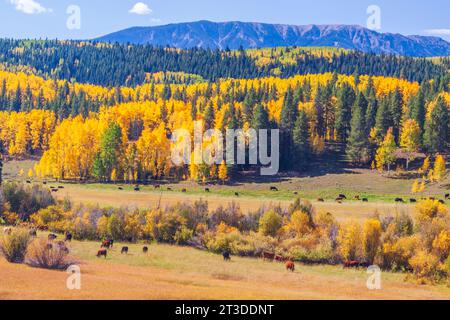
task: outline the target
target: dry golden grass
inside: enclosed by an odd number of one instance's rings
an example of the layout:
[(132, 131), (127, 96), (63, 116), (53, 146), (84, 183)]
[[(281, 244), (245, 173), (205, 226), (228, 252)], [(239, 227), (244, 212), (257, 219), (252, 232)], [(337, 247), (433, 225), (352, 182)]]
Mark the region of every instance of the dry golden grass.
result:
[(450, 299), (450, 289), (443, 286), (421, 286), (403, 281), (403, 274), (382, 273), (382, 289), (373, 291), (366, 289), (366, 273), (362, 270), (345, 270), (338, 266), (304, 266), (298, 265), (295, 273), (286, 272), (283, 264), (265, 262), (255, 259), (233, 257), (230, 263), (223, 262), (220, 256), (192, 249), (165, 245), (151, 245), (148, 255), (141, 253), (142, 245), (130, 245), (130, 255), (120, 255), (121, 244), (116, 244), (106, 260), (94, 256), (100, 244), (89, 242), (74, 242), (71, 246), (72, 253), (81, 260), (82, 288), (74, 291), (66, 289), (67, 274), (63, 272), (35, 269), (22, 265), (10, 264), (0, 257), (0, 299), (422, 299)]

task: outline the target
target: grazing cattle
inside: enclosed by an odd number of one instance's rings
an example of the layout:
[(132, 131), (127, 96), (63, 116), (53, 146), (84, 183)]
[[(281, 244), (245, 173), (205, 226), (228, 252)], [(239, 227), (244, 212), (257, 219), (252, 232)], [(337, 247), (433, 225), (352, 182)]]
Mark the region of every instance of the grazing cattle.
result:
[(368, 198), (363, 198), (362, 201), (365, 202), (369, 202)]
[(277, 187), (271, 186), (270, 189), (272, 191), (279, 191)]
[(61, 248), (59, 249), (66, 247), (65, 242), (63, 241), (58, 241), (57, 244), (58, 248)]
[(138, 191), (136, 192), (140, 191), (140, 188), (139, 187), (135, 187), (134, 190), (134, 191)]
[(444, 204), (445, 204), (445, 201), (440, 199), (441, 200), (438, 200), (439, 203)]
[(264, 251), (262, 254), (262, 257), (264, 261), (266, 260), (273, 261), (275, 257), (275, 254), (273, 253), (268, 252)]
[(286, 262), (287, 259), (284, 257), (280, 255), (275, 255), (275, 260), (276, 262), (280, 262), (281, 263)]
[(361, 200), (359, 195), (357, 195), (354, 197), (356, 201), (357, 199), (358, 201)]
[(289, 271), (294, 272), (295, 270), (295, 265), (293, 261), (290, 261), (286, 262), (286, 270)]
[(123, 187), (118, 187), (118, 190), (123, 190)]
[(122, 254), (128, 254), (129, 250), (130, 249), (126, 246), (124, 246), (123, 248), (122, 246), (121, 253)]
[(437, 200), (433, 197), (429, 197), (428, 199), (433, 201)]
[(154, 189), (160, 189), (160, 185), (156, 185), (155, 184)]
[(295, 192), (292, 194), (297, 195), (298, 195), (298, 192)]
[(358, 268), (359, 266), (359, 262), (357, 261), (346, 261), (344, 264), (344, 268)]
[(223, 255), (222, 253), (224, 261), (231, 261), (231, 257), (229, 252), (228, 251), (224, 251), (226, 252), (223, 252)]
[(238, 197), (239, 197), (239, 193), (237, 192), (235, 192), (235, 196)]
[(348, 199), (347, 198), (346, 195), (342, 194), (339, 194), (338, 198), (340, 198), (344, 200)]
[(37, 230), (33, 228), (33, 230), (32, 228), (29, 232), (29, 235), (32, 237), (36, 237), (37, 235)]
[(107, 257), (107, 250), (105, 249), (100, 249), (97, 254), (98, 259), (99, 257), (104, 256), (105, 260)]
[(108, 249), (112, 247), (113, 246), (112, 241), (112, 240), (106, 240), (102, 242), (101, 247), (102, 248), (106, 248)]
[(319, 202), (325, 202), (323, 198), (320, 198), (316, 200)]
[(395, 201), (397, 203), (404, 203), (404, 200), (401, 198), (396, 198)]
[(187, 189), (182, 189), (182, 193), (186, 193), (187, 191)]
[(44, 185), (47, 185), (47, 182), (45, 181), (41, 183)]
[(173, 190), (170, 186), (169, 188), (168, 186), (167, 191), (173, 191)]
[(147, 246), (144, 246), (143, 248), (143, 252), (144, 254), (148, 253), (148, 249), (149, 250)]
[(64, 186), (58, 186), (58, 189), (64, 189)]
[(450, 194), (445, 194), (445, 199), (450, 199)]
[(210, 189), (209, 188), (205, 188), (205, 192), (209, 193), (210, 191)]
[(410, 203), (417, 203), (417, 200), (413, 198), (411, 198), (410, 201)]
[(51, 241), (55, 240), (56, 238), (57, 240), (57, 235), (53, 234), (49, 234), (48, 236), (48, 240)]
[(10, 235), (12, 232), (12, 228), (8, 227), (7, 227), (3, 229), (4, 234), (6, 235)]
[(52, 192), (57, 193), (58, 191), (58, 189), (51, 189)]
[(70, 242), (72, 241), (73, 236), (70, 232), (66, 232), (65, 237), (65, 241)]
[(27, 184), (31, 184), (31, 181), (29, 180), (26, 181)]

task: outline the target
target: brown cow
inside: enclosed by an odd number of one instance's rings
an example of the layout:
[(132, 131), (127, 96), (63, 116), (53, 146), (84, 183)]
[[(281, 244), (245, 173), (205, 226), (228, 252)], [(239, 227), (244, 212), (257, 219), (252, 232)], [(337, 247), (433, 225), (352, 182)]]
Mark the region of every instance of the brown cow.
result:
[(149, 250), (147, 246), (144, 246), (143, 249), (143, 253), (146, 253), (144, 254), (148, 253), (148, 249)]
[(109, 249), (109, 248), (113, 247), (113, 241), (111, 240), (106, 240), (102, 242), (101, 247), (101, 248), (105, 248)]
[(325, 202), (323, 198), (318, 198), (317, 201), (320, 202)]
[(51, 241), (55, 240), (57, 237), (57, 235), (53, 234), (49, 234), (48, 236), (48, 240)]
[(286, 262), (286, 270), (289, 271), (294, 272), (295, 270), (295, 265), (293, 261), (290, 260)]
[(97, 258), (98, 258), (102, 256), (104, 256), (105, 260), (107, 257), (107, 250), (105, 249), (100, 249), (97, 254)]
[(275, 257), (275, 254), (273, 253), (268, 252), (264, 251), (262, 254), (262, 257), (264, 261), (266, 260), (273, 261)]
[(358, 268), (360, 264), (358, 261), (346, 261), (344, 264), (344, 268)]

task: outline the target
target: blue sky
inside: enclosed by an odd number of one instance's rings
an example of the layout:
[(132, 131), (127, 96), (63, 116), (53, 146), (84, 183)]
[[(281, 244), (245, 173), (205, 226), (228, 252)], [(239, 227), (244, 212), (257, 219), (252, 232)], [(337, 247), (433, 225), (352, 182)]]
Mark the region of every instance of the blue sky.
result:
[[(227, 21), (233, 20), (259, 22), (295, 24), (357, 24), (365, 26), (368, 17), (366, 10), (369, 5), (377, 5), (381, 10), (381, 32), (390, 32), (406, 34), (437, 35), (450, 41), (450, 0), (444, 0), (314, 0), (148, 0), (0, 0), (0, 37), (28, 38), (88, 39), (133, 26), (143, 26), (200, 20)], [(69, 16), (66, 11), (70, 5), (77, 5), (80, 9), (81, 24), (80, 29), (70, 29), (66, 27)]]

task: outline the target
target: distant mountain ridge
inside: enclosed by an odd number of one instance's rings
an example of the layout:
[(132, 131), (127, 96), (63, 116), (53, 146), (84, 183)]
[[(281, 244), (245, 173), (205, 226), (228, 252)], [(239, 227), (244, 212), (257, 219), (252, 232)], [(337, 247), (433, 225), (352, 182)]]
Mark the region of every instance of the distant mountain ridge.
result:
[(417, 57), (450, 56), (450, 43), (438, 37), (418, 36), (405, 36), (400, 34), (384, 33), (379, 33), (360, 26), (352, 25), (292, 25), (257, 23), (241, 22), (223, 22), (219, 23), (207, 21), (192, 22), (146, 27), (134, 27), (120, 31), (95, 39), (99, 41), (140, 44), (149, 44), (157, 46), (168, 46), (180, 48), (192, 48), (197, 47), (215, 49), (220, 49), (257, 48), (287, 46), (327, 46), (358, 50), (365, 52), (393, 54)]

